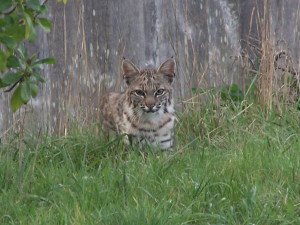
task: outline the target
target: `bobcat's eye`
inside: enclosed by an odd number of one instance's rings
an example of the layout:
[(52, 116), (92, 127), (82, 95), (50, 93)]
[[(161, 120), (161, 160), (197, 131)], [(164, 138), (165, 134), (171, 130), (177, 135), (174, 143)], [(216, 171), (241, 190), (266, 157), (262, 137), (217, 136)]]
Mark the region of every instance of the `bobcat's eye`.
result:
[(135, 94), (139, 96), (144, 96), (146, 94), (141, 90), (139, 89), (135, 91)]
[(166, 91), (163, 89), (158, 89), (155, 94), (156, 95), (161, 95)]

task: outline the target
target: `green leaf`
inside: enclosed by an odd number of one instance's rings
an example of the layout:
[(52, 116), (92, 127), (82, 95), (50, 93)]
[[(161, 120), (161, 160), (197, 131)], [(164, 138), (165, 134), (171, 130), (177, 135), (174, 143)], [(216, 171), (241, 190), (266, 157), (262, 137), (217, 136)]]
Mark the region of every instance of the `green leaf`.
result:
[(11, 57), (10, 55), (7, 59), (7, 67), (10, 68), (17, 68), (21, 66), (19, 60), (16, 56), (11, 55)]
[(18, 52), (24, 61), (26, 61), (28, 59), (28, 55), (26, 50), (24, 46), (25, 45), (19, 45), (19, 47), (17, 49)]
[(14, 92), (11, 98), (11, 107), (14, 113), (15, 112), (23, 105), (23, 102), (21, 96), (21, 89), (22, 85), (19, 85), (15, 91)]
[(9, 15), (6, 15), (4, 18), (7, 24), (6, 26), (10, 27), (11, 26), (12, 26), (17, 23), (18, 23), (14, 17), (11, 15), (15, 14), (13, 13)]
[(7, 22), (5, 19), (1, 18), (0, 19), (0, 27), (2, 27), (6, 26)]
[(35, 62), (34, 63), (33, 65), (44, 64), (55, 64), (55, 59), (53, 58), (44, 58), (46, 59), (42, 59)]
[(52, 28), (52, 24), (50, 23), (48, 19), (44, 18), (39, 18), (38, 21), (39, 25), (45, 30), (43, 31), (50, 32), (51, 28)]
[(42, 5), (40, 8), (40, 9), (39, 13), (43, 15), (49, 14), (48, 13), (48, 9), (46, 5)]
[(6, 84), (3, 83), (1, 77), (0, 79), (0, 88), (6, 87)]
[(37, 85), (32, 83), (30, 83), (31, 95), (34, 99), (37, 95), (38, 93), (38, 89), (39, 90)]
[(36, 58), (36, 54), (32, 54), (34, 55), (31, 55), (28, 61), (28, 64), (31, 64)]
[(0, 12), (3, 12), (9, 10), (13, 5), (13, 1), (11, 0), (0, 0)]
[(7, 28), (6, 30), (6, 34), (10, 35), (16, 42), (18, 42), (22, 41), (25, 37), (25, 25), (20, 25), (17, 23), (12, 26)]
[(43, 68), (43, 64), (34, 64), (30, 67), (33, 69), (35, 69), (42, 70)]
[(36, 32), (35, 28), (33, 28), (31, 34), (30, 32), (30, 36), (28, 40), (29, 42), (33, 42), (35, 40), (36, 36)]
[(0, 48), (0, 70), (3, 74), (4, 73), (6, 69), (7, 59), (5, 54)]
[(9, 84), (4, 83), (1, 78), (0, 80), (0, 88), (3, 88), (9, 86)]
[(28, 39), (29, 42), (33, 42), (35, 40), (36, 36), (36, 32), (35, 28), (33, 24), (33, 22), (29, 14), (25, 12), (24, 11), (24, 15), (23, 13), (25, 20), (25, 37), (26, 41)]
[(17, 45), (16, 41), (12, 38), (6, 35), (0, 35), (0, 42), (2, 42), (7, 48), (14, 49), (18, 46)]
[(42, 82), (40, 83), (45, 83), (46, 81), (41, 77), (40, 73), (34, 72), (33, 71), (32, 75), (36, 80), (37, 83)]
[(29, 1), (28, 1), (26, 5), (32, 9), (36, 11), (39, 11), (40, 9), (40, 1), (38, 0), (31, 0)]
[(21, 98), (23, 102), (23, 103), (27, 103), (30, 100), (31, 96), (31, 92), (30, 85), (29, 81), (25, 81), (20, 85), (21, 87)]
[(20, 72), (18, 73), (8, 73), (1, 79), (3, 84), (5, 85), (5, 87), (13, 84), (19, 81), (22, 76), (22, 73)]

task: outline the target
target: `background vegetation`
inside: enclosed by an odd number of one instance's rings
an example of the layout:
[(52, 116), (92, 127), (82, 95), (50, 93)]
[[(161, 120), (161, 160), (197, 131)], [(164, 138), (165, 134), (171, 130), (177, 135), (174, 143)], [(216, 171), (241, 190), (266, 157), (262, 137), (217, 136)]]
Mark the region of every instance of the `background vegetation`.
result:
[(0, 77), (0, 88), (10, 87), (4, 90), (4, 92), (13, 92), (10, 103), (13, 112), (17, 111), (23, 104), (27, 104), (32, 97), (36, 97), (39, 89), (38, 86), (39, 83), (45, 83), (45, 80), (41, 76), (40, 72), (43, 68), (43, 64), (54, 64), (55, 60), (52, 58), (46, 58), (41, 60), (37, 59), (35, 53), (29, 56), (24, 46), (24, 42), (33, 42), (36, 37), (36, 28), (39, 24), (44, 31), (49, 32), (52, 26), (48, 19), (39, 16), (47, 14), (48, 10), (46, 6), (46, 0), (42, 3), (38, 0), (21, 1), (5, 0), (0, 0), (0, 70), (1, 74), (4, 73), (3, 77)]

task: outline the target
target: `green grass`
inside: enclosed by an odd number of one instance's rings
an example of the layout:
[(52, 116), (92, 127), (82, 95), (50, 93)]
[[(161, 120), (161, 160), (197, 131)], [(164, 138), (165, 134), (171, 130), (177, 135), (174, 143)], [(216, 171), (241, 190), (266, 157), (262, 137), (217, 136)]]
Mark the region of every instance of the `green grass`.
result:
[(191, 109), (179, 116), (179, 120), (176, 126), (176, 137), (177, 147), (174, 153), (168, 155), (156, 154), (143, 154), (138, 151), (125, 146), (119, 140), (105, 141), (91, 131), (78, 132), (74, 131), (72, 135), (60, 138), (44, 136), (37, 138), (37, 134), (28, 135), (23, 141), (23, 155), (22, 166), (19, 170), (18, 136), (12, 138), (8, 143), (0, 145), (0, 224), (257, 224), (300, 224), (300, 111), (288, 106), (282, 117), (271, 112), (267, 120), (258, 106), (252, 105), (245, 114), (226, 106), (216, 109), (209, 106), (199, 111)]

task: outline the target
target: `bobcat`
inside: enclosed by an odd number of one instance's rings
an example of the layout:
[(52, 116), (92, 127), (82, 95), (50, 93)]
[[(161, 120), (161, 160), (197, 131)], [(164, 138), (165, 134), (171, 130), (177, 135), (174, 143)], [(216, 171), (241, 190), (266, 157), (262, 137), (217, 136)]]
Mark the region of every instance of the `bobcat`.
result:
[(125, 138), (125, 144), (130, 143), (137, 144), (142, 151), (147, 144), (153, 146), (155, 150), (172, 151), (174, 146), (174, 131), (175, 113), (174, 108), (172, 83), (175, 76), (175, 62), (173, 57), (164, 61), (158, 69), (151, 68), (147, 68), (140, 70), (130, 61), (124, 58), (122, 63), (123, 71), (123, 77), (127, 86), (125, 93), (116, 93), (112, 92), (104, 95), (101, 100), (101, 113), (102, 124), (105, 131), (114, 130), (117, 135), (124, 134), (128, 134), (130, 138)]

